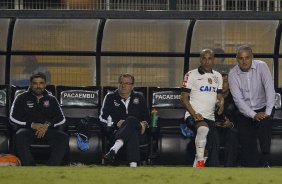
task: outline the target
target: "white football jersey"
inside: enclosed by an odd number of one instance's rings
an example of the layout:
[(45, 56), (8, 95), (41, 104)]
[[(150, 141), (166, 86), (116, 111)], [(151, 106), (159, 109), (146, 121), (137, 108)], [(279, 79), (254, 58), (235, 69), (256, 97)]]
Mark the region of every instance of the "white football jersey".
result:
[[(212, 73), (204, 73), (200, 68), (192, 70), (185, 74), (183, 82), (183, 87), (191, 90), (190, 93), (190, 102), (193, 108), (196, 112), (196, 113), (200, 113), (204, 118), (215, 121), (215, 119), (214, 115), (217, 98), (218, 90), (222, 90), (222, 84), (223, 82), (222, 77), (220, 73), (212, 69)], [(187, 111), (186, 110), (185, 119), (191, 114)]]

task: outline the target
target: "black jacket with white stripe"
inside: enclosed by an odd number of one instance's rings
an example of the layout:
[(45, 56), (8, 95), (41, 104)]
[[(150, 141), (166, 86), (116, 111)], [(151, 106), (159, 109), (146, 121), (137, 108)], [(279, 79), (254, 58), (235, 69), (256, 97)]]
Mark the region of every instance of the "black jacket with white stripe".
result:
[(47, 91), (45, 90), (43, 93), (43, 97), (38, 100), (36, 96), (32, 93), (30, 89), (29, 90), (23, 93), (18, 95), (15, 99), (12, 105), (10, 113), (10, 119), (12, 123), (19, 125), (22, 127), (31, 128), (31, 124), (34, 123), (44, 123), (49, 122), (52, 124), (51, 127), (56, 127), (60, 125), (65, 123), (65, 118), (58, 102), (56, 98)]
[(147, 121), (149, 124), (149, 113), (147, 105), (145, 100), (142, 94), (138, 92), (132, 91), (131, 93), (129, 102), (127, 108), (124, 101), (120, 95), (119, 96), (118, 90), (115, 91), (107, 94), (104, 99), (99, 118), (102, 123), (107, 123), (107, 119), (110, 115), (114, 124), (114, 127), (116, 127), (117, 122), (121, 120), (125, 120), (128, 116), (133, 116), (137, 118), (140, 122), (143, 121)]

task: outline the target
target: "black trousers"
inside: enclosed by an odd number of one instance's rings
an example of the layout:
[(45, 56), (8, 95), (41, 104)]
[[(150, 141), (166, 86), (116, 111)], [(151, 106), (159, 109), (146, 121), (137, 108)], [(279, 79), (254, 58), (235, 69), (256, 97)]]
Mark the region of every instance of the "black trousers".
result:
[[(267, 118), (259, 122), (255, 121), (251, 118), (246, 117), (241, 114), (238, 118), (238, 123), (239, 137), (240, 143), (242, 147), (241, 152), (242, 161), (242, 165), (248, 167), (253, 167), (264, 166), (262, 165), (266, 163), (270, 163), (270, 148), (271, 144), (272, 126), (273, 122), (272, 121), (272, 117)], [(259, 110), (255, 112), (264, 112), (264, 108)], [(260, 151), (262, 153), (259, 153), (258, 144), (256, 143), (259, 143)]]
[(219, 157), (219, 141), (217, 131), (214, 125), (214, 121), (208, 120), (205, 119), (205, 121), (209, 126), (209, 132), (207, 138), (206, 150), (208, 151), (208, 158), (205, 165), (209, 167), (218, 167), (220, 166)]
[(224, 159), (223, 161), (224, 167), (233, 167), (237, 166), (238, 154), (239, 141), (238, 136), (238, 130), (234, 129), (224, 128), (219, 128), (221, 127), (217, 128), (217, 131), (219, 135), (220, 145), (218, 146), (223, 147), (224, 147), (223, 153)]
[(130, 116), (126, 118), (124, 123), (123, 123), (121, 128), (116, 131), (115, 136), (115, 140), (120, 139), (122, 139), (124, 143), (126, 150), (126, 154), (127, 160), (129, 163), (132, 162), (136, 162), (140, 161), (140, 148), (139, 148), (141, 137), (141, 128), (140, 121), (136, 118), (132, 116)]
[[(46, 133), (43, 139), (46, 139), (52, 150), (51, 153), (50, 157), (47, 162), (46, 164), (52, 166), (56, 166), (61, 165), (63, 158), (68, 151), (69, 147), (69, 138), (67, 134), (60, 130), (54, 129), (49, 129)], [(35, 136), (35, 132), (33, 129), (21, 128), (16, 132), (15, 139), (15, 143), (17, 154), (20, 158), (22, 166), (33, 166), (35, 165), (35, 161), (33, 156), (31, 153), (30, 146), (34, 141), (35, 139), (39, 139)]]

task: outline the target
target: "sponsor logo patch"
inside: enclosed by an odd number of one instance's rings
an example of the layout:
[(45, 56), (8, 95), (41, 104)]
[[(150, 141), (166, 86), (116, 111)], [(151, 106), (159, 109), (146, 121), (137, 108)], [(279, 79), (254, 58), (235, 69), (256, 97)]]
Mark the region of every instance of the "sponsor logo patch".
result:
[(200, 91), (211, 92), (216, 92), (217, 90), (217, 88), (216, 87), (208, 86), (201, 86), (200, 89)]
[(27, 101), (26, 103), (29, 108), (33, 108), (34, 106), (34, 102), (31, 101)]

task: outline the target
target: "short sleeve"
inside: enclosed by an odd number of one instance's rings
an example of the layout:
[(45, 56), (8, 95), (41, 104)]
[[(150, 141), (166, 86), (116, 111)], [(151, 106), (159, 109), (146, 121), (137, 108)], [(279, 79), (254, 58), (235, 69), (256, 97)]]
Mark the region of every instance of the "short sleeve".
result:
[(185, 88), (192, 89), (193, 87), (193, 80), (192, 73), (191, 72), (187, 72), (184, 77), (183, 82), (183, 88)]

